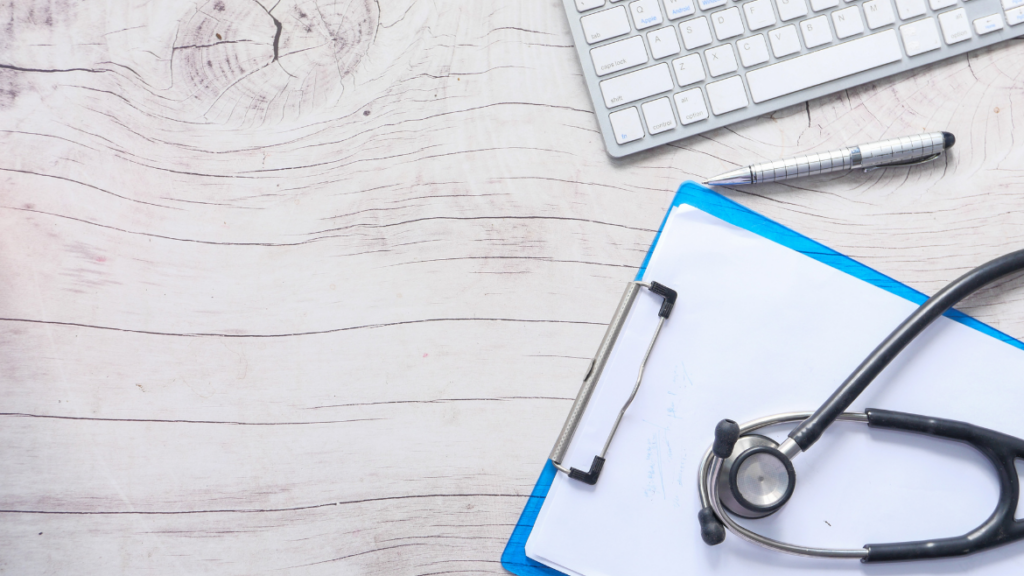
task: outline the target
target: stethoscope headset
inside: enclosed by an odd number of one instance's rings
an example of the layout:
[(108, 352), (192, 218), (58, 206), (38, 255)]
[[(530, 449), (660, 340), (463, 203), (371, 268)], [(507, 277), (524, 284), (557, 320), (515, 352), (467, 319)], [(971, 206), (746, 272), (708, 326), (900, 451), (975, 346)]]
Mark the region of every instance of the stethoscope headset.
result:
[[(1024, 268), (1024, 249), (983, 264), (952, 282), (924, 303), (891, 333), (853, 372), (815, 413), (791, 413), (768, 416), (740, 425), (731, 420), (723, 420), (716, 426), (714, 442), (705, 455), (698, 472), (699, 491), (702, 508), (698, 514), (702, 538), (709, 546), (724, 542), (727, 529), (743, 539), (770, 549), (801, 556), (858, 559), (864, 562), (916, 560), (961, 556), (1024, 539), (1024, 520), (1013, 519), (1020, 495), (1015, 460), (1024, 457), (1024, 440), (963, 422), (870, 408), (861, 413), (846, 412), (850, 405), (900, 352), (930, 324), (957, 303), (988, 284)], [(860, 422), (872, 427), (920, 433), (970, 444), (989, 459), (997, 471), (1000, 488), (998, 503), (990, 517), (978, 527), (962, 536), (921, 541), (864, 545), (854, 549), (822, 549), (781, 542), (761, 535), (738, 524), (729, 514), (751, 519), (765, 517), (780, 510), (794, 493), (796, 477), (792, 460), (801, 453), (807, 451), (835, 420)], [(800, 422), (781, 445), (769, 438), (755, 433), (762, 428), (791, 422)]]

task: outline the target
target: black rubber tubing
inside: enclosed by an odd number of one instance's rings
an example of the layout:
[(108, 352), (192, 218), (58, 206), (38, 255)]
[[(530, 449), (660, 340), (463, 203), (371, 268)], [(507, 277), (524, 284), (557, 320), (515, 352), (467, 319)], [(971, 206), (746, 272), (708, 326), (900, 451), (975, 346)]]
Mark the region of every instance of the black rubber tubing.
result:
[(970, 271), (949, 284), (923, 304), (905, 320), (879, 345), (867, 357), (817, 411), (793, 430), (789, 435), (804, 452), (818, 440), (826, 428), (836, 420), (907, 345), (935, 320), (966, 297), (991, 283), (1012, 273), (1024, 270), (1024, 250), (1019, 250), (990, 261)]
[(982, 524), (962, 536), (917, 541), (864, 545), (869, 554), (860, 560), (866, 563), (917, 560), (962, 556), (1024, 539), (1024, 520), (1015, 520), (1014, 515), (1018, 504), (1020, 489), (1015, 461), (1024, 456), (1024, 440), (967, 423), (925, 416), (868, 408), (866, 412), (869, 427), (915, 432), (967, 443), (987, 457), (995, 467), (1000, 487), (997, 504), (993, 512)]

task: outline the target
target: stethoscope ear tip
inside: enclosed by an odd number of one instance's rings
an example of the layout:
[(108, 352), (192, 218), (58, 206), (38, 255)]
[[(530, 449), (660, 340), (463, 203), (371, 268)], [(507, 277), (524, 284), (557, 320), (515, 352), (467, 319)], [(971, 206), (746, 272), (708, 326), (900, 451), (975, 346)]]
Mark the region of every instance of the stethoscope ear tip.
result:
[(707, 545), (712, 546), (718, 545), (724, 541), (726, 534), (725, 528), (714, 513), (713, 509), (709, 506), (700, 510), (698, 514), (701, 536), (703, 540)]
[(724, 419), (717, 424), (715, 431), (715, 438), (712, 450), (715, 455), (723, 460), (729, 458), (732, 454), (735, 444), (740, 436), (740, 427), (734, 420)]

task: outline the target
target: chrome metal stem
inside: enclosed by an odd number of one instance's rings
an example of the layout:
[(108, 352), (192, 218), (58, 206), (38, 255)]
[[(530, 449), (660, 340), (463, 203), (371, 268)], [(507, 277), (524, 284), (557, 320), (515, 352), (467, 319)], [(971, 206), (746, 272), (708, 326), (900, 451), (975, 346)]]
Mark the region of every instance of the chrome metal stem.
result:
[(797, 443), (792, 438), (788, 438), (777, 448), (781, 453), (791, 460), (795, 458), (798, 454), (802, 453), (802, 451)]

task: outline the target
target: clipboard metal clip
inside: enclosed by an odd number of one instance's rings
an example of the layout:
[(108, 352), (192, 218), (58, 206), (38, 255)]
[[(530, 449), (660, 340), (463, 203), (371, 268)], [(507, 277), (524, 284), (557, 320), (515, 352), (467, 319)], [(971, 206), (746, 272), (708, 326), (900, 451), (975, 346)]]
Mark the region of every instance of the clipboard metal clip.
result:
[[(589, 366), (579, 393), (574, 402), (567, 419), (550, 455), (551, 460), (556, 469), (566, 474), (571, 478), (589, 485), (595, 485), (605, 462), (606, 453), (624, 414), (636, 395), (641, 383), (647, 361), (663, 325), (671, 312), (677, 297), (676, 291), (656, 282), (643, 282), (633, 281), (628, 284), (596, 353)], [(584, 471), (574, 468), (566, 468), (562, 463), (577, 427), (623, 326), (634, 301), (641, 288), (645, 288), (664, 298), (658, 314), (659, 320), (653, 336), (642, 360), (636, 382), (630, 395), (619, 412), (600, 454), (594, 457), (589, 471)]]

